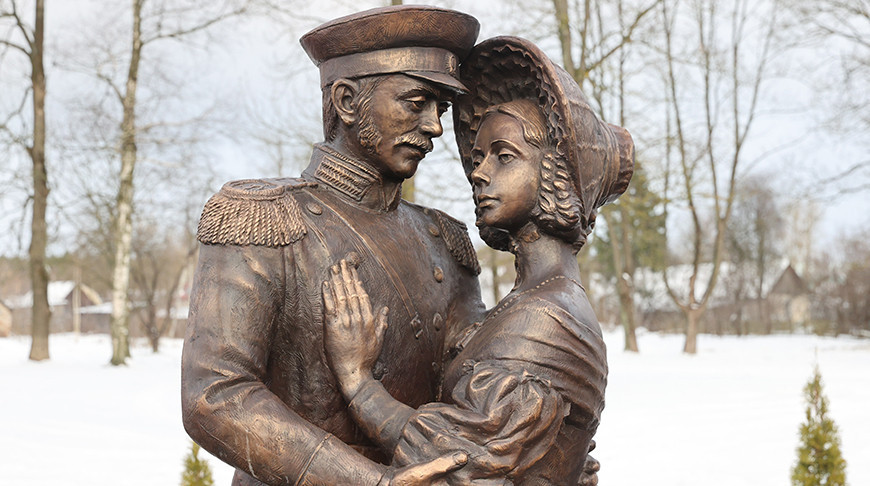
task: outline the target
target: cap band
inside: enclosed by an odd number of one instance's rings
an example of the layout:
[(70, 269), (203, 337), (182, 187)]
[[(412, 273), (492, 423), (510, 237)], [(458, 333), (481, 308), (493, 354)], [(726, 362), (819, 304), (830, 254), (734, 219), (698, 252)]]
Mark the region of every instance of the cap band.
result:
[(426, 72), (446, 74), (458, 81), (458, 57), (446, 49), (431, 47), (401, 47), (353, 54), (333, 58), (325, 61), (320, 65), (321, 81), (321, 86), (326, 87), (339, 78), (354, 78), (372, 75), (409, 72)]

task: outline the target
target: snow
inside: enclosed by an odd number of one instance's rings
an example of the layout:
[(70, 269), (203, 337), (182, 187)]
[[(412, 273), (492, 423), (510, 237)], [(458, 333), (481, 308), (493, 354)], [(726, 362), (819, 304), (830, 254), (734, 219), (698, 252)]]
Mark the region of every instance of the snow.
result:
[[(64, 305), (68, 297), (75, 287), (75, 281), (53, 281), (48, 283), (47, 292), (47, 299), (50, 306), (57, 306)], [(10, 309), (16, 309), (32, 307), (33, 301), (33, 291), (29, 291), (22, 295), (9, 298), (6, 303)]]
[[(849, 484), (870, 485), (870, 340), (787, 335), (749, 338), (701, 336), (696, 357), (681, 354), (682, 336), (645, 334), (638, 336), (642, 354), (623, 353), (621, 334), (607, 333), (610, 368), (607, 403), (597, 437), (598, 449), (594, 454), (602, 463), (601, 484), (606, 486), (651, 485), (759, 486), (787, 484), (796, 449), (798, 428), (804, 413), (802, 390), (816, 362), (820, 365), (831, 414), (840, 428)], [(179, 484), (183, 460), (190, 443), (181, 425), (179, 398), (181, 340), (164, 339), (160, 353), (154, 355), (143, 341), (133, 348), (129, 367), (109, 367), (110, 343), (106, 335), (51, 335), (51, 361), (40, 363), (28, 362), (29, 338), (19, 336), (0, 340), (0, 485), (143, 486)], [(232, 469), (208, 455), (217, 485), (230, 485)]]

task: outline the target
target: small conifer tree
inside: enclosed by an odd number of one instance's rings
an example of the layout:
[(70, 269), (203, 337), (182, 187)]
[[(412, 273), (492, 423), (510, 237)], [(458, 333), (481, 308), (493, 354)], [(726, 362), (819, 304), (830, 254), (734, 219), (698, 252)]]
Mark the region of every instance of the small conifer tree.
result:
[(828, 401), (823, 393), (821, 375), (817, 365), (812, 380), (807, 384), (804, 390), (807, 403), (806, 416), (806, 423), (801, 424), (799, 433), (801, 442), (798, 448), (798, 460), (792, 471), (792, 486), (846, 486), (845, 472), (846, 462), (841, 455), (839, 434), (835, 424), (828, 414)]
[(196, 443), (192, 441), (191, 452), (185, 457), (184, 464), (184, 470), (181, 482), (181, 486), (214, 486), (211, 469), (206, 461), (197, 457), (201, 447)]

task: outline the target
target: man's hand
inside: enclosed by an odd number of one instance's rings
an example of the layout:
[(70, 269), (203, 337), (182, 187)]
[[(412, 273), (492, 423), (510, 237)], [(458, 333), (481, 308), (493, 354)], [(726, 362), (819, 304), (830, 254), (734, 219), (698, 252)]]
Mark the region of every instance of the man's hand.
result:
[(331, 281), (324, 282), (322, 291), (324, 303), (324, 339), (326, 356), (347, 400), (351, 400), (366, 381), (373, 379), (371, 370), (380, 353), (387, 324), (388, 308), (383, 306), (375, 316), (372, 312), (372, 306), (355, 269), (344, 260), (331, 268)]
[(462, 452), (455, 452), (440, 456), (428, 462), (421, 463), (408, 466), (396, 470), (390, 477), (389, 472), (381, 481), (378, 486), (426, 486), (436, 484), (442, 484), (439, 480), (451, 472), (460, 468), (467, 463), (468, 457), (466, 453)]

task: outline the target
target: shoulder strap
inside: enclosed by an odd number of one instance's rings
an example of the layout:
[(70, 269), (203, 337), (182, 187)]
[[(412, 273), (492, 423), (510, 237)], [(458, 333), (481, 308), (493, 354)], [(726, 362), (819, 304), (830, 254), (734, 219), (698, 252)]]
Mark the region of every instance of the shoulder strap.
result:
[(254, 179), (234, 181), (225, 184), (220, 191), (209, 199), (205, 206), (198, 226), (197, 239), (204, 244), (227, 245), (252, 245), (274, 247), (285, 246), (300, 240), (307, 232), (299, 208), (292, 191), (302, 188), (317, 185), (300, 179), (281, 178), (283, 179)]
[(467, 226), (462, 222), (437, 209), (428, 209), (427, 212), (431, 212), (435, 217), (441, 230), (444, 240), (449, 250), (456, 260), (464, 267), (472, 271), (474, 275), (478, 275), (481, 271), (476, 253), (467, 232)]

